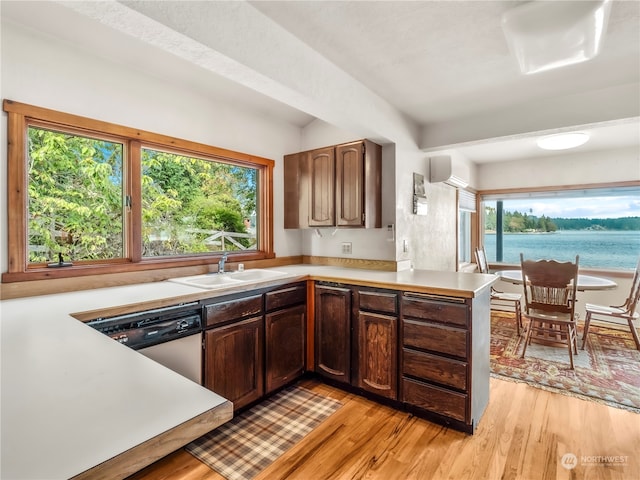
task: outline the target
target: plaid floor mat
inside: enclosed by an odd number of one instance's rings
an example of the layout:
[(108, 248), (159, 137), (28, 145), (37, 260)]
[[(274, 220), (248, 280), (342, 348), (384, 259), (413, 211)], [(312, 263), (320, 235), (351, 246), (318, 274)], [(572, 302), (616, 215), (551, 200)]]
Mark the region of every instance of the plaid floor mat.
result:
[(249, 480), (253, 478), (338, 409), (342, 404), (336, 400), (322, 396), (301, 387), (294, 386), (282, 391), (186, 446), (187, 451), (229, 480)]

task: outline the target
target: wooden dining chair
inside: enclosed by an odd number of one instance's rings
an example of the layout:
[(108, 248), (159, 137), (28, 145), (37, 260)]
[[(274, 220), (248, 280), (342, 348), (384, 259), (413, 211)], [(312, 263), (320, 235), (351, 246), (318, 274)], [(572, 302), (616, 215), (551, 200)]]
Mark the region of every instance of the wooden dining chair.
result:
[(558, 262), (554, 260), (525, 260), (521, 252), (521, 265), (524, 283), (525, 313), (529, 320), (522, 356), (524, 358), (528, 344), (534, 339), (541, 342), (554, 345), (565, 343), (568, 347), (571, 369), (574, 369), (573, 354), (578, 354), (577, 345), (575, 306), (579, 255), (574, 262)]
[(592, 319), (596, 321), (605, 323), (607, 328), (615, 331), (627, 326), (622, 322), (626, 321), (633, 337), (637, 349), (640, 350), (640, 339), (634, 321), (638, 321), (640, 315), (637, 310), (638, 305), (640, 301), (640, 258), (635, 269), (630, 291), (628, 297), (622, 305), (614, 306), (605, 306), (587, 303), (585, 307), (586, 312), (584, 329), (581, 348), (584, 349), (587, 337)]
[[(523, 328), (521, 305), (522, 295), (515, 293), (509, 293), (498, 291), (492, 285), (490, 296), (492, 310), (505, 311), (514, 311), (515, 313), (517, 334), (520, 335)], [(480, 273), (490, 274), (487, 260), (485, 248), (483, 247), (475, 249), (475, 254), (477, 266)]]

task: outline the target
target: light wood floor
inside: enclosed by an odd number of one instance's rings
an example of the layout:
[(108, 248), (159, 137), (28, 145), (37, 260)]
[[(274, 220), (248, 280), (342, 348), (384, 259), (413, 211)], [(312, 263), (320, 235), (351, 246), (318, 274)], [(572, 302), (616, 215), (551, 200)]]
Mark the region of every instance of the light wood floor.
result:
[[(507, 381), (491, 379), (490, 402), (473, 436), (451, 430), (314, 381), (305, 381), (303, 385), (317, 392), (340, 400), (344, 405), (327, 420), (258, 476), (255, 480), (290, 479), (310, 480), (323, 479), (373, 479), (388, 480), (473, 479), (482, 480), (505, 479), (630, 479), (640, 479), (640, 415), (634, 413)], [(130, 480), (224, 480), (220, 476), (186, 452), (180, 450), (133, 476)], [(561, 459), (566, 453), (577, 456), (577, 466), (570, 470), (562, 466)], [(604, 456), (617, 457), (615, 464)]]

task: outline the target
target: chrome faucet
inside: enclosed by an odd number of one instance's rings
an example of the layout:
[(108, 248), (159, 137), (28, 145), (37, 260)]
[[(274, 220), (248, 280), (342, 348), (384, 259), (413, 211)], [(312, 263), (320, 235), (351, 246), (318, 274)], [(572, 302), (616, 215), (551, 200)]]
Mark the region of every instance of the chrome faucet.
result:
[(227, 260), (228, 256), (227, 252), (223, 252), (223, 253), (218, 263), (218, 272), (219, 274), (223, 274), (225, 271), (225, 264)]

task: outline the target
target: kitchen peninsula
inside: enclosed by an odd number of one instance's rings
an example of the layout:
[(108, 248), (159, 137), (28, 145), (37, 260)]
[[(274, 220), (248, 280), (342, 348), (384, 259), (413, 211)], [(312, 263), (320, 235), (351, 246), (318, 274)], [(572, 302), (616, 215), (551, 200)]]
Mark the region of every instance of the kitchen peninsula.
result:
[[(126, 312), (183, 302), (209, 299), (215, 296), (269, 285), (302, 281), (329, 282), (365, 287), (389, 289), (426, 296), (420, 300), (431, 301), (432, 296), (473, 301), (472, 317), (468, 323), (469, 350), (475, 350), (468, 372), (469, 381), (477, 382), (480, 395), (472, 400), (473, 420), (477, 422), (488, 400), (488, 375), (489, 287), (497, 279), (491, 275), (428, 271), (383, 272), (309, 265), (278, 266), (285, 275), (274, 280), (215, 290), (207, 290), (169, 282), (158, 282), (2, 301), (2, 443), (1, 478), (123, 478), (230, 419), (233, 407), (229, 401), (99, 333), (75, 318), (84, 318), (83, 312)], [(415, 374), (407, 378), (415, 383)]]

